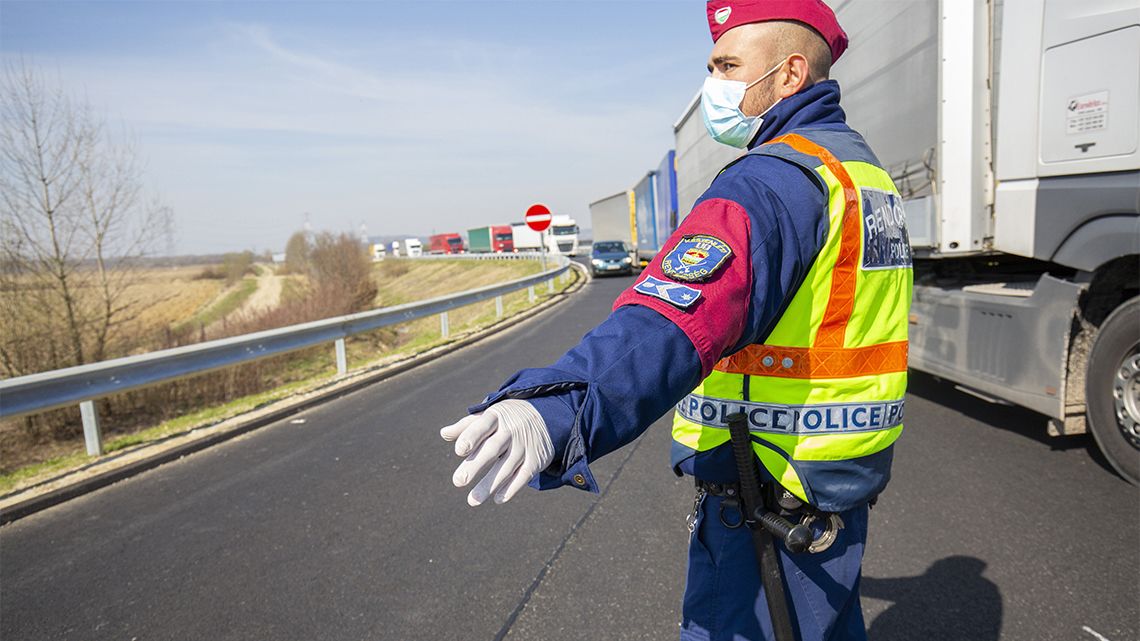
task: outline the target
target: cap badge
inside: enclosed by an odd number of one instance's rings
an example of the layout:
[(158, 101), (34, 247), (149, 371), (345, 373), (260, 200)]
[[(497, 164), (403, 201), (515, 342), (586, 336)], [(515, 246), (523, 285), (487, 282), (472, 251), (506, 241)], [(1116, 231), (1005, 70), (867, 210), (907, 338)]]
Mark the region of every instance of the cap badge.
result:
[(732, 8), (727, 6), (719, 9), (714, 13), (714, 18), (718, 25), (723, 25), (729, 18), (732, 12)]

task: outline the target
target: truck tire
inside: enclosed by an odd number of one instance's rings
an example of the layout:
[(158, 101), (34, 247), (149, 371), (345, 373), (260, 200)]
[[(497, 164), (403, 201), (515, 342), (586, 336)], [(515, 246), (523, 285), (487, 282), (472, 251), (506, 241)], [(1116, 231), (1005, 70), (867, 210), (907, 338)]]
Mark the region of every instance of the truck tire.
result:
[(1111, 313), (1101, 326), (1093, 344), (1088, 364), (1086, 383), (1087, 417), (1094, 437), (1100, 449), (1119, 474), (1134, 485), (1140, 485), (1140, 296), (1127, 301)]

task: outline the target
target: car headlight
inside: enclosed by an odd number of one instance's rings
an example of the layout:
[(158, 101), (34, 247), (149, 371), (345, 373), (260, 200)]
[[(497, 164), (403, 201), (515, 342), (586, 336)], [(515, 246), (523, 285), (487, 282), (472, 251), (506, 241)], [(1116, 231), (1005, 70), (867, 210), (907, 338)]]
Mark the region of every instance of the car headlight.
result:
[(631, 264), (632, 262), (632, 258), (627, 256), (628, 257), (623, 258), (622, 261), (623, 264)]
[(600, 267), (604, 265), (604, 261), (600, 259), (592, 259), (592, 265), (597, 266), (595, 267)]

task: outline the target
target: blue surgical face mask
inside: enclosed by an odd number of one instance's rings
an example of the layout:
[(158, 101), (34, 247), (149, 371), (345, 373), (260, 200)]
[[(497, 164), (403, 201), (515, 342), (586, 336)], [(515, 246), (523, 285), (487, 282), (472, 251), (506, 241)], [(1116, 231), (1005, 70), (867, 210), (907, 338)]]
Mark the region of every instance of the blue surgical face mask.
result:
[(779, 100), (758, 116), (747, 116), (739, 109), (748, 89), (775, 73), (785, 63), (782, 61), (751, 83), (713, 78), (711, 75), (705, 80), (702, 90), (701, 103), (705, 125), (711, 137), (721, 143), (740, 148), (746, 147), (756, 135), (763, 123), (763, 117)]

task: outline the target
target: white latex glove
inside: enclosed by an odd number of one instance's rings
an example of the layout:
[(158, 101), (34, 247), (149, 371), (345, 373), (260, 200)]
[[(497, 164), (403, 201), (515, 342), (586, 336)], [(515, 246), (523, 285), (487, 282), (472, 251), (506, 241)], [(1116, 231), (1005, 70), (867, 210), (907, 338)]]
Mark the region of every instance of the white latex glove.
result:
[(493, 493), (495, 502), (501, 504), (511, 499), (539, 472), (549, 466), (554, 456), (554, 448), (543, 418), (531, 404), (523, 400), (507, 399), (494, 404), (481, 413), (467, 416), (455, 423), (441, 429), (440, 434), (447, 441), (456, 441), (455, 453), (466, 458), (455, 470), (452, 481), (456, 487), (464, 487), (482, 472), (487, 472), (466, 498), (470, 506), (479, 506)]

